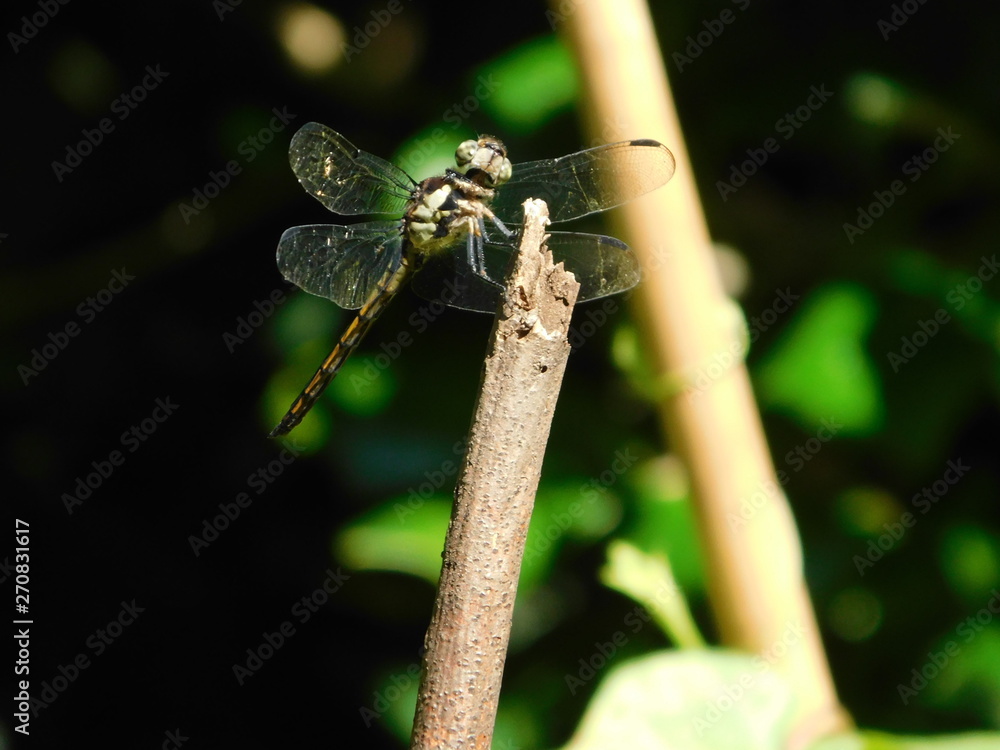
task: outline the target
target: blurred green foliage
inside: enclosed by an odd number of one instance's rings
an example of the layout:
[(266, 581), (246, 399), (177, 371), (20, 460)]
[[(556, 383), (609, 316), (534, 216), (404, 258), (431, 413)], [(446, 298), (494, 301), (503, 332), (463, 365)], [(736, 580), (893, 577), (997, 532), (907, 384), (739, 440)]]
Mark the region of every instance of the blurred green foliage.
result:
[[(921, 314), (932, 320), (935, 306), (949, 305), (959, 324), (940, 328), (940, 340), (957, 356), (983, 346), (996, 355), (998, 316), (994, 290), (976, 291), (956, 306), (955, 290), (971, 273), (965, 260), (939, 260), (930, 249), (881, 252), (881, 258), (823, 264), (826, 274), (812, 277), (797, 273), (793, 309), (754, 333), (751, 363), (762, 409), (792, 421), (775, 432), (775, 453), (790, 440), (806, 445), (808, 453), (789, 454), (783, 469), (798, 472), (804, 454), (810, 469), (791, 486), (793, 500), (813, 503), (797, 509), (807, 517), (807, 558), (814, 538), (827, 571), (816, 584), (836, 605), (820, 609), (833, 637), (850, 644), (883, 643), (897, 625), (899, 604), (879, 593), (899, 565), (887, 562), (871, 577), (855, 578), (849, 560), (859, 541), (878, 538), (909, 506), (893, 493), (908, 488), (864, 469), (863, 457), (904, 429), (919, 440), (921, 427), (905, 428), (910, 410), (926, 414), (938, 395), (924, 390), (919, 404), (892, 398), (899, 369), (919, 357), (894, 341), (917, 330)], [(668, 455), (659, 458), (633, 443), (645, 455), (618, 473), (607, 468), (647, 407), (641, 402), (659, 397), (643, 362), (641, 341), (623, 317), (588, 345), (588, 368), (614, 339), (616, 360), (630, 371), (639, 390), (629, 393), (617, 384), (614, 399), (630, 404), (615, 415), (579, 379), (582, 372), (571, 368), (535, 509), (519, 591), (517, 617), (523, 623), (549, 617), (543, 628), (527, 626), (515, 640), (517, 650), (542, 648), (548, 632), (579, 631), (573, 642), (602, 637), (608, 626), (592, 615), (594, 593), (567, 605), (575, 614), (535, 611), (539, 588), (576, 581), (568, 590), (587, 588), (596, 573), (595, 556), (614, 538), (666, 556), (684, 595), (704, 615), (704, 581), (683, 468)], [(425, 499), (411, 487), (409, 494), (390, 496), (338, 532), (335, 550), (338, 558), (354, 569), (395, 570), (434, 583), (440, 566), (440, 548), (449, 509), (448, 482), (439, 482)], [(576, 96), (576, 78), (565, 48), (550, 37), (529, 41), (511, 49), (474, 74), (503, 84), (482, 103), (491, 133), (518, 134), (545, 128)], [(360, 418), (378, 418), (379, 430), (394, 431), (407, 417), (396, 409), (421, 390), (431, 368), (447, 371), (448, 361), (405, 368), (398, 360), (378, 372), (378, 388), (362, 396), (346, 384), (373, 362), (364, 353), (341, 375), (328, 403)], [(940, 572), (952, 594), (971, 606), (984, 598), (998, 578), (996, 530), (967, 524), (950, 527), (941, 537)], [(915, 111), (914, 92), (868, 72), (849, 79), (837, 113), (825, 115), (857, 130), (904, 127)], [(548, 703), (525, 702), (516, 688), (506, 692), (496, 737), (534, 747), (547, 720)], [(961, 684), (976, 684), (994, 696), (981, 705), (996, 706), (1000, 669), (973, 669), (965, 657), (921, 699), (943, 711), (963, 694)], [(455, 139), (441, 139), (440, 123), (431, 122), (396, 157), (419, 177), (442, 171), (451, 162)], [(923, 658), (919, 642), (933, 648), (938, 629), (922, 620), (917, 607), (906, 628), (914, 653), (897, 657), (917, 663)], [(902, 538), (884, 557), (921, 555), (936, 524), (918, 529), (919, 539)], [(614, 586), (643, 600), (642, 572), (608, 568)], [(991, 649), (999, 631), (994, 622), (972, 648), (989, 664), (1000, 667), (1000, 659)], [(781, 279), (781, 269), (768, 269), (767, 246), (746, 249), (760, 276)], [(821, 124), (797, 145), (799, 158), (825, 146)], [(840, 487), (840, 526), (824, 523), (823, 498), (834, 499)], [(947, 406), (936, 415), (941, 429), (957, 430), (959, 414)], [(928, 451), (922, 476), (929, 482), (946, 456)], [(573, 747), (607, 746), (584, 736), (595, 731), (586, 718)], [(753, 709), (759, 731), (779, 732), (775, 718)], [(575, 456), (566, 430), (586, 431), (586, 448)], [(822, 423), (836, 426), (817, 448), (808, 443)], [(902, 230), (909, 210), (901, 198), (894, 210), (896, 231)], [(772, 741), (748, 742), (745, 728), (732, 729), (744, 747), (770, 747)], [(967, 484), (948, 498), (950, 505), (972, 502)], [(404, 709), (393, 723), (401, 741), (409, 730)], [(384, 461), (398, 462), (408, 446), (392, 440), (395, 453)], [(619, 745), (628, 722), (618, 721), (610, 731)], [(914, 362), (913, 371), (941, 357), (930, 352)], [(287, 305), (277, 323), (286, 327), (297, 308)], [(657, 615), (666, 631), (676, 633), (669, 613)], [(707, 657), (690, 656), (692, 669), (708, 668)], [(884, 661), (879, 652), (863, 650), (857, 658)], [(854, 220), (852, 213), (830, 214), (826, 221)], [(886, 346), (898, 349), (898, 361), (879, 353)], [(660, 710), (664, 698), (650, 693), (651, 708)], [(706, 747), (730, 747), (716, 736)], [(445, 458), (452, 477), (458, 456)], [(826, 530), (821, 541), (811, 527), (817, 523)], [(294, 335), (277, 338), (294, 347)], [(600, 712), (601, 692), (590, 711)], [(839, 546), (842, 562), (829, 559)], [(515, 655), (510, 669), (521, 667)]]
[(801, 307), (769, 351), (758, 361), (755, 373), (761, 406), (787, 413), (808, 430), (826, 418), (834, 417), (842, 427), (844, 436), (870, 434), (880, 428), (884, 420), (884, 406), (877, 369), (866, 352), (866, 339), (876, 321), (876, 304), (873, 296), (857, 285), (831, 284), (815, 291), (802, 302)]
[[(856, 242), (840, 225), (855, 222), (872, 194), (901, 176), (891, 157), (881, 169), (852, 175), (850, 166), (830, 167), (840, 157), (831, 127), (868, 141), (870, 154), (888, 148), (897, 129), (915, 140), (927, 115), (918, 86), (904, 87), (878, 74), (845, 72), (834, 103), (780, 155), (774, 173), (739, 195), (761, 215), (761, 236), (747, 234), (743, 250), (759, 278), (743, 301), (748, 316), (772, 306), (774, 286), (785, 286), (796, 302), (754, 324), (750, 361), (760, 402), (771, 427), (776, 464), (792, 475), (791, 497), (803, 519), (806, 548), (820, 613), (834, 646), (830, 654), (850, 707), (868, 672), (880, 672), (884, 691), (908, 680), (907, 664), (918, 666), (965, 608), (987, 600), (999, 574), (996, 527), (975, 524), (982, 497), (996, 491), (996, 470), (949, 490), (936, 519), (877, 546), (903, 513), (915, 511), (905, 494), (938, 477), (964, 429), (963, 454), (985, 455), (962, 424), (973, 404), (958, 408), (950, 372), (979, 370), (978, 378), (996, 395), (997, 293), (985, 278), (975, 291), (956, 292), (975, 273), (990, 245), (953, 246), (947, 260), (910, 228), (936, 199), (932, 180), (900, 196)], [(522, 570), (509, 683), (498, 722), (497, 741), (533, 747), (543, 740), (553, 707), (576, 702), (525, 699), (515, 675), (525, 666), (518, 653), (541, 655), (556, 632), (569, 654), (608, 637), (627, 615), (629, 606), (592, 589), (602, 551), (626, 542), (663, 557), (660, 580), (676, 580), (683, 593), (679, 612), (657, 612), (640, 565), (613, 563), (604, 574), (609, 584), (652, 607), (652, 616), (668, 633), (693, 632), (686, 615), (688, 602), (705, 622), (704, 578), (684, 470), (648, 427), (653, 401), (664, 395), (649, 371), (635, 327), (622, 315), (575, 354), (551, 440)], [(356, 570), (387, 570), (436, 581), (448, 512), (450, 480), (432, 483), (433, 494), (422, 497), (416, 479), (407, 492), (387, 495), (337, 532), (336, 557)], [(568, 51), (552, 36), (519, 43), (470, 76), (497, 83), (474, 120), (487, 130), (515, 137), (556, 124), (579, 94)], [(456, 367), (456, 358), (428, 361), (413, 351), (378, 371), (374, 392), (359, 394), (346, 384), (373, 362), (362, 352), (322, 407), (370, 421), (379, 432), (394, 432), (417, 416), (461, 429), (461, 415), (472, 407), (474, 357), (463, 358), (463, 398), (436, 399), (433, 412), (411, 406)], [(982, 726), (996, 725), (1000, 686), (999, 628), (991, 621), (944, 677), (915, 699), (927, 708), (968, 711), (968, 689), (990, 695), (973, 705)], [(607, 746), (602, 732), (624, 745), (631, 721), (655, 721), (665, 698), (641, 686), (638, 662), (584, 687), (601, 686), (571, 747)], [(792, 239), (773, 224), (800, 199), (785, 194), (779, 180), (809, 161), (823, 160), (839, 181), (861, 181), (857, 189), (824, 194)], [(444, 140), (441, 122), (428, 122), (395, 157), (418, 178), (447, 168), (459, 134)], [(733, 725), (741, 747), (770, 747), (783, 730), (778, 715), (747, 704), (729, 718), (755, 721), (757, 729)], [(711, 661), (743, 658), (678, 654), (648, 658), (649, 678), (690, 687), (692, 677), (672, 675), (673, 662), (711, 673)], [(601, 726), (602, 705), (619, 688), (648, 693), (650, 714)], [(386, 462), (420, 464), (399, 454), (410, 449), (404, 441), (371, 442), (369, 450), (393, 449), (355, 480), (378, 486), (377, 475)], [(954, 601), (954, 615), (943, 617), (905, 598), (927, 587)], [(662, 645), (645, 630), (620, 651), (635, 657)], [(391, 724), (402, 742), (406, 736), (415, 683)], [(701, 180), (724, 171), (725, 142), (718, 142)], [(755, 123), (730, 136), (733, 150), (756, 145)], [(290, 304), (279, 314), (276, 326), (300, 328), (292, 319), (314, 313)], [(630, 374), (631, 390), (603, 364), (613, 340), (615, 361)], [(294, 335), (275, 337), (288, 351), (287, 366), (302, 371)], [(787, 250), (832, 256), (821, 262), (781, 261)], [(687, 747), (729, 747), (717, 733), (703, 743), (673, 738)], [(722, 233), (740, 236), (741, 208), (735, 208)], [(939, 434), (907, 459), (905, 443), (924, 441), (929, 429)], [(633, 448), (642, 455), (618, 470), (607, 468)], [(876, 545), (877, 559), (858, 565), (865, 541)], [(938, 308), (946, 308), (957, 324), (933, 323)], [(968, 157), (934, 171), (975, 168)], [(453, 477), (459, 456), (444, 452), (443, 464)], [(853, 648), (849, 678), (837, 661)], [(539, 595), (555, 598), (561, 611), (539, 605)], [(560, 682), (558, 658), (543, 679)], [(890, 724), (900, 720), (898, 707), (880, 715)], [(900, 380), (909, 377), (908, 396), (898, 398)], [(302, 433), (303, 439), (326, 441), (325, 434)], [(809, 237), (823, 221), (827, 237)], [(693, 138), (695, 155), (709, 147)], [(866, 710), (865, 718), (879, 720), (879, 710)], [(690, 691), (678, 700), (703, 701)], [(763, 731), (759, 744), (746, 737)]]
[[(11, 189), (0, 230), (5, 272), (0, 277), (8, 498), (45, 528), (48, 592), (59, 591), (38, 675), (53, 676), (105, 620), (104, 605), (138, 594), (151, 611), (54, 709), (44, 731), (134, 720), (128, 738), (147, 743), (178, 716), (230, 744), (308, 742), (287, 732), (315, 724), (353, 745), (402, 747), (412, 720), (414, 679), (457, 473), (491, 320), (447, 309), (418, 330), (410, 317), (427, 302), (401, 293), (304, 422), (278, 446), (263, 439), (348, 325), (352, 313), (281, 284), (272, 250), (286, 226), (338, 221), (302, 192), (286, 162), (287, 139), (306, 121), (319, 120), (420, 178), (450, 165), (456, 144), (476, 132), (503, 137), (515, 162), (558, 156), (587, 147), (577, 121), (586, 104), (572, 57), (540, 7), (406, 4), (384, 24), (374, 22), (384, 4), (325, 7), (342, 39), (320, 39), (321, 53), (341, 49), (340, 65), (319, 73), (294, 61), (282, 34), (284, 19), (301, 5), (264, 3), (158, 5), (86, 10), (68, 5), (8, 60), (4, 82), (10, 129), (4, 164)], [(807, 577), (840, 696), (860, 725), (914, 736), (1000, 727), (1000, 538), (996, 511), (1000, 488), (1000, 281), (996, 274), (1000, 161), (995, 40), (1000, 8), (924, 4), (888, 37), (876, 26), (899, 4), (749, 4), (681, 70), (674, 62), (721, 12), (717, 4), (651, 4), (711, 234), (729, 245), (748, 276), (723, 278), (747, 320), (748, 360), (776, 467), (790, 476), (786, 489), (801, 533)], [(686, 387), (653, 374), (642, 333), (623, 296), (619, 310), (574, 349), (563, 385), (527, 544), (495, 747), (625, 746), (615, 712), (655, 723), (672, 739), (690, 725), (666, 717), (661, 688), (696, 713), (747, 666), (745, 655), (676, 649), (666, 613), (654, 616), (641, 605), (641, 572), (652, 570), (678, 584), (697, 631), (716, 642), (687, 476), (655, 414), (655, 404)], [(244, 688), (233, 687), (230, 667), (282, 619), (327, 566), (342, 566), (352, 578), (327, 609)], [(168, 393), (182, 408), (73, 516), (58, 499)], [(62, 181), (50, 168), (157, 59), (171, 75)], [(773, 740), (793, 696), (778, 682), (722, 719), (729, 748)], [(25, 383), (19, 370), (122, 265), (138, 280)], [(193, 557), (187, 540), (222, 506), (231, 507), (256, 471), (272, 479), (202, 556)], [(829, 742), (829, 748), (996, 747), (995, 734), (929, 740), (870, 733)], [(250, 160), (240, 148), (284, 105), (296, 118)], [(780, 145), (734, 194), (718, 190), (770, 137)], [(242, 171), (194, 216), (180, 213), (234, 159)], [(286, 299), (235, 346), (224, 339), (277, 289)], [(834, 92), (784, 137), (812, 85)], [(798, 296), (791, 308), (771, 317), (779, 289)], [(65, 571), (97, 571), (82, 585), (66, 585)], [(395, 358), (384, 349), (406, 332), (413, 341)], [(616, 646), (599, 669), (589, 663), (607, 642)], [(934, 146), (942, 130), (959, 136), (943, 151)], [(600, 122), (616, 138), (646, 137)], [(608, 232), (598, 218), (571, 229)], [(293, 464), (274, 464), (279, 451), (292, 451)], [(878, 201), (899, 181), (890, 206)], [(627, 566), (612, 550), (635, 552)]]

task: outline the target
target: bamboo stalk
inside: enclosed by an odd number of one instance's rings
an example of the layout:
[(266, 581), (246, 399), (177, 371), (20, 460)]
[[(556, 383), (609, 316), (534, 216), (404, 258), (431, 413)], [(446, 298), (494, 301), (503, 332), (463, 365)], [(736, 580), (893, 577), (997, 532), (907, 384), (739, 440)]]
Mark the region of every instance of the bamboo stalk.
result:
[[(555, 0), (553, 13), (572, 43), (580, 63), (589, 107), (588, 129), (598, 139), (611, 122), (622, 130), (616, 138), (654, 138), (668, 145), (677, 159), (677, 172), (671, 184), (620, 209), (622, 236), (639, 254), (645, 273), (637, 298), (654, 366), (665, 382), (692, 384), (696, 375), (727, 352), (733, 364), (703, 389), (673, 389), (659, 404), (662, 425), (686, 463), (695, 493), (701, 540), (707, 564), (711, 602), (725, 645), (770, 656), (781, 651), (772, 665), (790, 681), (800, 701), (794, 744), (851, 724), (849, 718), (839, 704), (804, 581), (800, 543), (790, 510), (772, 463), (747, 372), (731, 325), (732, 315), (714, 265), (709, 236), (649, 12), (643, 0), (590, 0), (568, 4)], [(764, 497), (748, 523), (740, 523), (742, 502)], [(798, 634), (788, 646), (790, 631)]]
[(550, 251), (541, 248), (549, 215), (543, 201), (525, 203), (525, 227), (517, 261), (507, 284), (505, 303), (493, 329), (464, 463), (457, 485), (437, 597), (427, 636), (411, 748), (418, 750), (465, 748), (488, 749), (491, 744), (523, 552), (549, 430), (570, 349), (567, 335), (579, 285), (560, 265), (554, 268)]

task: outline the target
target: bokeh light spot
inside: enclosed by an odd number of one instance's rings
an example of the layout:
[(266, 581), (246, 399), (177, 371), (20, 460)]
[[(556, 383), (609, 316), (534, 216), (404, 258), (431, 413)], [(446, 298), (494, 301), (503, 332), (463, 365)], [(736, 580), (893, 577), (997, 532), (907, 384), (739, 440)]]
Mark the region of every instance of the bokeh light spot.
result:
[(865, 73), (856, 75), (848, 81), (846, 99), (848, 108), (856, 119), (869, 123), (883, 125), (892, 125), (898, 121), (904, 109), (905, 95), (897, 85), (880, 76)]
[(278, 25), (279, 41), (292, 63), (303, 72), (315, 75), (328, 72), (340, 62), (346, 37), (343, 26), (337, 18), (317, 6), (305, 3), (298, 3), (287, 6), (281, 13)]
[(857, 642), (868, 639), (876, 632), (883, 622), (883, 607), (874, 594), (866, 589), (852, 588), (840, 592), (833, 597), (828, 606), (827, 615), (830, 626), (845, 641)]

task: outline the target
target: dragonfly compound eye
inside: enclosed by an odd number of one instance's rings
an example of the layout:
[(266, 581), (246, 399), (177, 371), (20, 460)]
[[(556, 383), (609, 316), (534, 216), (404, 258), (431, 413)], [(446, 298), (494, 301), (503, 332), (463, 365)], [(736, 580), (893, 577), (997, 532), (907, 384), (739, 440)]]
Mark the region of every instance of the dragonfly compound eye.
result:
[(508, 181), (512, 173), (512, 167), (510, 162), (502, 152), (487, 144), (480, 141), (472, 156), (464, 163), (459, 163), (458, 171), (464, 174), (472, 181), (484, 187), (491, 188), (496, 187)]
[(474, 140), (468, 140), (459, 144), (456, 150), (455, 157), (456, 163), (459, 167), (463, 167), (467, 165), (471, 162), (479, 148), (478, 142)]
[(507, 182), (512, 177), (512, 165), (509, 159), (504, 158), (494, 179), (494, 185), (500, 185)]

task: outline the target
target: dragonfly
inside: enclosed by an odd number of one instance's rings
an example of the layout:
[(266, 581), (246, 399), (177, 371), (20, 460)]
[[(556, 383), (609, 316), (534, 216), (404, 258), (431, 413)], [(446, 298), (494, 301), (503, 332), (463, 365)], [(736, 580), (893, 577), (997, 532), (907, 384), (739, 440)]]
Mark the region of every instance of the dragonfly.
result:
[[(462, 309), (495, 314), (503, 293), (503, 280), (513, 253), (525, 199), (545, 199), (552, 224), (611, 209), (659, 187), (672, 177), (676, 162), (668, 148), (655, 140), (641, 139), (602, 145), (561, 157), (512, 165), (502, 140), (486, 135), (459, 143), (453, 168), (419, 183), (398, 166), (355, 147), (342, 134), (314, 121), (303, 126), (290, 140), (290, 167), (305, 190), (334, 214), (383, 217), (352, 224), (317, 224), (292, 227), (283, 233), (277, 247), (277, 265), (284, 278), (309, 293), (329, 299), (342, 308), (359, 311), (330, 353), (268, 437), (283, 436), (299, 424), (392, 298), (408, 281), (420, 296)], [(602, 235), (552, 231), (546, 241), (556, 263), (562, 262), (580, 284), (578, 301), (596, 299), (631, 289), (641, 278), (636, 254), (622, 241)]]

